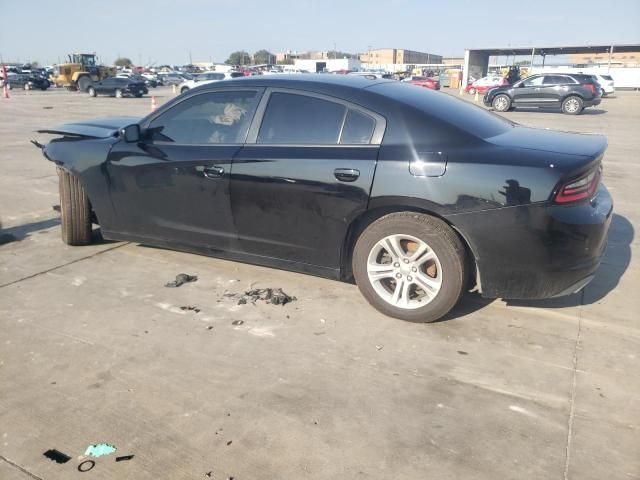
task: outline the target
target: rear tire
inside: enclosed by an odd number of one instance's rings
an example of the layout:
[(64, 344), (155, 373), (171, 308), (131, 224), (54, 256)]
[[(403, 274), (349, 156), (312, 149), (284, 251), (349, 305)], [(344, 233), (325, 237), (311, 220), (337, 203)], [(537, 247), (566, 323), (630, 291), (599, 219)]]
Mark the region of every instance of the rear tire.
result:
[(29, 91), (31, 88), (29, 84), (27, 83), (24, 84), (24, 89), (25, 91)]
[(471, 95), (474, 95), (476, 93), (476, 89), (472, 87), (473, 88), (470, 88), (468, 93)]
[(494, 98), (492, 102), (492, 106), (496, 111), (500, 112), (504, 112), (508, 111), (511, 107), (511, 100), (508, 96), (503, 94), (499, 94)]
[(89, 96), (91, 97), (95, 97), (97, 96), (97, 92), (96, 91), (93, 87), (89, 87), (88, 92)]
[(427, 215), (414, 212), (398, 212), (381, 217), (366, 228), (357, 240), (352, 257), (352, 267), (355, 279), (361, 293), (374, 308), (387, 315), (407, 321), (423, 323), (436, 321), (448, 313), (458, 301), (463, 292), (467, 277), (464, 245), (453, 230), (443, 221)]
[(189, 90), (189, 87), (183, 87), (180, 91), (181, 94), (183, 94)]
[(58, 167), (61, 220), (61, 227), (62, 239), (65, 244), (76, 246), (87, 245), (91, 243), (92, 228), (90, 203), (83, 187), (77, 177)]
[(573, 115), (581, 114), (579, 113), (584, 109), (584, 104), (581, 98), (573, 95), (566, 98), (562, 103), (561, 109), (564, 114)]
[(115, 92), (115, 97), (117, 98), (121, 98), (123, 97), (123, 93), (121, 89), (116, 89)]

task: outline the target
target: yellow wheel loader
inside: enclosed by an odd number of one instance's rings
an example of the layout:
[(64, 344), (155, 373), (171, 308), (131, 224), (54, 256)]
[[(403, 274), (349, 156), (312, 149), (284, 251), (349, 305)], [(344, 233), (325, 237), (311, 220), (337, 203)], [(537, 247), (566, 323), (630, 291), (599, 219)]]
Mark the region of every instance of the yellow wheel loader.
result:
[(55, 67), (52, 82), (59, 87), (64, 87), (71, 90), (87, 91), (92, 82), (99, 81), (108, 76), (115, 75), (116, 69), (96, 64), (96, 54), (89, 54), (75, 53), (68, 55), (68, 62), (60, 64)]

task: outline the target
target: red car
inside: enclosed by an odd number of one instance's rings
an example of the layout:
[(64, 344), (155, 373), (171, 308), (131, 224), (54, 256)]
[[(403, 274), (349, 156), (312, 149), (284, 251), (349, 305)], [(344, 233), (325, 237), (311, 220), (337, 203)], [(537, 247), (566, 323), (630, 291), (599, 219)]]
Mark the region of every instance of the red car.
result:
[(465, 89), (466, 92), (473, 95), (477, 92), (480, 94), (485, 93), (489, 89), (500, 86), (508, 85), (508, 81), (504, 77), (497, 75), (489, 75), (473, 82), (468, 84)]
[(417, 76), (412, 76), (410, 80), (406, 80), (407, 82), (418, 86), (427, 88), (435, 90), (440, 90), (440, 82), (432, 78)]

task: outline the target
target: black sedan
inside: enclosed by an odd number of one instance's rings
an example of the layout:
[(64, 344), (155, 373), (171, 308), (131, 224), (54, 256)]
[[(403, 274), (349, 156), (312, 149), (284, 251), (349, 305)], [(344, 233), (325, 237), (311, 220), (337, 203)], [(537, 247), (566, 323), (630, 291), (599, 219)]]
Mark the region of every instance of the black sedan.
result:
[(14, 74), (8, 76), (5, 83), (9, 89), (20, 88), (27, 90), (35, 89), (46, 90), (50, 87), (50, 82), (46, 79), (37, 75), (25, 74)]
[(125, 96), (130, 96), (141, 97), (149, 92), (144, 82), (133, 80), (128, 78), (108, 77), (101, 81), (92, 83), (88, 89), (89, 96), (94, 97), (98, 95), (107, 95), (114, 96), (117, 98), (121, 98)]
[(393, 81), (342, 76), (293, 75), (252, 77), (209, 84), (180, 95), (143, 119), (115, 118), (75, 123), (40, 131), (61, 135), (43, 147), (44, 156), (58, 165), (61, 191), (63, 241), (74, 246), (91, 243), (91, 222), (99, 223), (104, 238), (133, 241), (314, 274), (343, 281), (355, 281), (365, 298), (383, 313), (409, 321), (426, 322), (441, 318), (455, 305), (464, 291), (474, 287), (486, 297), (537, 299), (576, 293), (593, 278), (604, 250), (613, 206), (609, 193), (600, 180), (607, 140), (601, 136), (564, 133), (523, 127), (449, 95)]

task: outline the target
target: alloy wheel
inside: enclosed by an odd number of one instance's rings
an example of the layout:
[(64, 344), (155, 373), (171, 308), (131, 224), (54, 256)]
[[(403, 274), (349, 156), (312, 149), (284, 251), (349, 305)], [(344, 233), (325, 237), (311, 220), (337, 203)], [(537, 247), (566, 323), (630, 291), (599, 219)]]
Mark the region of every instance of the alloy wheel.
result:
[(388, 235), (374, 245), (369, 254), (367, 262), (367, 272), (369, 281), (380, 298), (397, 308), (408, 309), (414, 309), (422, 307), (429, 303), (437, 296), (442, 284), (442, 269), (439, 259), (431, 247), (425, 242), (413, 236), (404, 234)]

